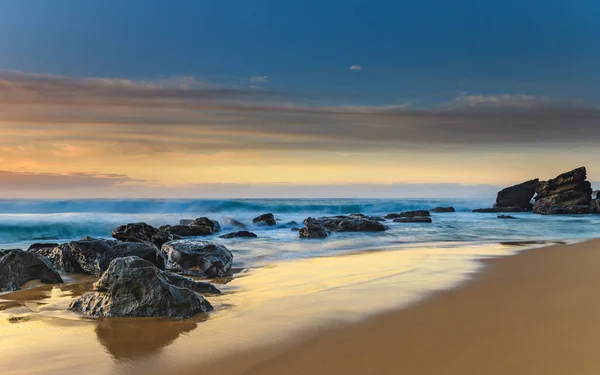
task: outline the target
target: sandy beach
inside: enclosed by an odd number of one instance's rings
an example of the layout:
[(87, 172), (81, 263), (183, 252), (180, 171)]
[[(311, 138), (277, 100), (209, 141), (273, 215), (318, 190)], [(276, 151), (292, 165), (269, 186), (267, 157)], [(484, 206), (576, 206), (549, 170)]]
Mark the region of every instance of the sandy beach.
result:
[(514, 256), (488, 260), (486, 270), (460, 288), (442, 292), (408, 309), (383, 314), (361, 322), (321, 330), (297, 344), (259, 349), (229, 357), (209, 365), (188, 367), (186, 374), (195, 374), (215, 371), (221, 374), (436, 374), (456, 375), (507, 374), (549, 375), (580, 374), (600, 374), (600, 358), (595, 351), (600, 344), (600, 299), (598, 293), (600, 282), (600, 239), (571, 245), (558, 245), (526, 251)]

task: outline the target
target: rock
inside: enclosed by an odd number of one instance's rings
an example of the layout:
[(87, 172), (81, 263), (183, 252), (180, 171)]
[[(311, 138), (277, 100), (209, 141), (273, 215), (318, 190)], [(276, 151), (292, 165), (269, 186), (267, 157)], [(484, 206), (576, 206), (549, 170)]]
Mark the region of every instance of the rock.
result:
[(191, 279), (160, 270), (151, 263), (137, 257), (134, 256), (114, 259), (108, 268), (94, 285), (94, 292), (87, 293), (73, 301), (68, 310), (81, 312), (86, 315), (98, 317), (154, 317), (187, 318), (201, 312), (211, 311), (212, 307), (201, 294), (191, 289), (210, 290), (207, 283), (199, 283)]
[(247, 231), (240, 231), (236, 232), (230, 233), (220, 236), (220, 238), (230, 239), (231, 238), (256, 238), (257, 236), (255, 233)]
[[(356, 215), (350, 216), (337, 215), (339, 216), (327, 217), (323, 217), (316, 219), (309, 218), (312, 225), (316, 225), (317, 222), (328, 231), (333, 232), (374, 232), (387, 230), (389, 228), (378, 221), (374, 220), (369, 217)], [(305, 227), (308, 220), (307, 218), (305, 221)]]
[(57, 243), (35, 243), (31, 245), (30, 245), (27, 251), (37, 250), (38, 249), (49, 248), (51, 249), (60, 245)]
[(290, 221), (286, 223), (283, 225), (286, 227), (297, 227), (298, 225), (299, 224), (295, 221)]
[(592, 199), (590, 203), (590, 212), (596, 214), (600, 214), (600, 199)]
[(170, 226), (168, 225), (160, 227), (159, 230), (166, 232), (172, 235), (176, 235), (181, 237), (196, 236), (203, 236), (215, 234), (221, 230), (220, 224), (216, 221), (210, 219), (206, 217), (200, 217), (192, 221), (187, 225), (178, 225)]
[(299, 234), (300, 238), (324, 238), (328, 236), (329, 232), (322, 224), (319, 220), (310, 217), (304, 220), (305, 227), (300, 229), (299, 230)]
[(290, 231), (300, 231), (301, 228), (297, 227), (294, 227), (290, 228)]
[(585, 167), (581, 167), (574, 170), (562, 174), (551, 180), (540, 182), (536, 190), (535, 202), (533, 207), (534, 212), (540, 214), (585, 214), (590, 213), (590, 206), (592, 190), (590, 182), (586, 180), (587, 176)]
[(111, 261), (119, 257), (136, 256), (148, 261), (159, 267), (164, 268), (163, 258), (157, 255), (157, 249), (153, 244), (145, 243), (120, 242), (108, 240), (86, 237), (81, 240), (75, 241), (52, 248), (42, 248), (30, 250), (47, 258), (53, 265), (57, 269), (62, 272), (69, 273), (81, 273), (99, 276), (106, 270)]
[(409, 217), (400, 217), (393, 220), (393, 222), (404, 223), (431, 223), (432, 221), (431, 217), (425, 216), (411, 216)]
[(246, 229), (247, 227), (246, 225), (234, 219), (230, 218), (226, 218), (224, 224), (225, 222), (225, 225), (237, 227), (242, 229)]
[(597, 190), (592, 192), (592, 199), (600, 199), (600, 190)]
[(502, 219), (516, 219), (516, 217), (509, 215), (500, 215), (498, 216), (497, 217), (497, 218)]
[(430, 216), (430, 212), (426, 210), (416, 210), (414, 211), (406, 211), (399, 214), (395, 213), (391, 213), (385, 216), (385, 219), (393, 219), (405, 217), (421, 217)]
[(160, 253), (165, 261), (165, 269), (180, 272), (187, 275), (204, 276), (212, 278), (224, 276), (228, 272), (232, 265), (233, 255), (225, 246), (204, 241), (180, 240), (166, 242), (162, 247)]
[(266, 213), (255, 218), (251, 221), (255, 224), (272, 226), (276, 224), (276, 221), (273, 214), (271, 213)]
[(180, 219), (179, 224), (179, 225), (186, 226), (191, 224), (194, 220), (192, 219)]
[(497, 207), (493, 208), (485, 208), (477, 209), (473, 210), (473, 212), (480, 213), (507, 213), (522, 212), (526, 212), (529, 210), (528, 209), (520, 207)]
[(455, 208), (451, 206), (447, 207), (437, 207), (432, 209), (431, 211), (435, 213), (450, 213), (455, 212)]
[(3, 255), (0, 259), (0, 291), (11, 291), (16, 290), (29, 281), (35, 280), (39, 280), (43, 283), (52, 284), (64, 283), (62, 279), (49, 261), (37, 253), (24, 251), (19, 249), (15, 249), (7, 252), (3, 251)]
[(132, 223), (119, 226), (112, 231), (112, 237), (118, 240), (126, 242), (147, 242), (152, 243), (159, 248), (166, 242), (173, 240), (179, 239), (179, 237), (157, 229), (143, 222), (141, 223)]
[(532, 206), (531, 201), (539, 184), (539, 179), (533, 179), (516, 185), (505, 188), (498, 192), (494, 208), (507, 207), (519, 207), (524, 209), (531, 210)]
[(363, 214), (357, 213), (353, 214), (348, 215), (348, 217), (356, 217), (365, 219), (373, 221), (386, 221), (386, 219), (382, 217), (374, 216), (368, 216)]

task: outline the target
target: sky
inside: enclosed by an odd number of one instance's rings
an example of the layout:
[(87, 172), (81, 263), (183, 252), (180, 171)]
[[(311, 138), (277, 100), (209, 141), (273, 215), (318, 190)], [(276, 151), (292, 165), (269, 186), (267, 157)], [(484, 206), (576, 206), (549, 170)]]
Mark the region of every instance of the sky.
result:
[(474, 186), (486, 191), (536, 177), (546, 179), (585, 164), (591, 181), (600, 181), (600, 167), (595, 167), (600, 130), (600, 29), (597, 25), (600, 2), (592, 0), (464, 1), (317, 1), (241, 0), (219, 1), (183, 0), (175, 2), (146, 0), (1, 0), (0, 5), (0, 194), (4, 197), (86, 197), (405, 196), (460, 196), (474, 194)]

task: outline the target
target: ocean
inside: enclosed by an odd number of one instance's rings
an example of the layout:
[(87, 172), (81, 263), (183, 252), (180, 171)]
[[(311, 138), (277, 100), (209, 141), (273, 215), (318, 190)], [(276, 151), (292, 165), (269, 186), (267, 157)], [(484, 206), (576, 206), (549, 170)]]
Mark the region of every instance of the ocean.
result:
[[(177, 224), (180, 220), (205, 216), (220, 221), (223, 231), (213, 236), (206, 236), (201, 239), (222, 243), (235, 253), (235, 267), (254, 267), (284, 260), (340, 255), (374, 249), (378, 250), (432, 246), (452, 247), (512, 241), (575, 241), (600, 236), (600, 215), (558, 216), (544, 216), (531, 213), (515, 213), (516, 220), (502, 220), (492, 213), (472, 213), (471, 209), (491, 206), (494, 200), (468, 199), (245, 199), (227, 200), (183, 199), (179, 200), (167, 199), (133, 200), (0, 200), (0, 248), (26, 248), (33, 242), (66, 242), (88, 236), (110, 238), (111, 230), (122, 223), (145, 222), (152, 225)], [(300, 228), (305, 217), (358, 213), (376, 216), (416, 209), (430, 209), (439, 206), (454, 206), (457, 213), (432, 213), (433, 224), (386, 223), (391, 230), (375, 233), (334, 233), (326, 239), (300, 239), (297, 232), (284, 224), (295, 220)], [(225, 218), (233, 218), (245, 224), (259, 236), (255, 239), (221, 239), (217, 236), (239, 229), (225, 225)], [(267, 212), (274, 213), (280, 224), (272, 227), (252, 225), (252, 218)]]

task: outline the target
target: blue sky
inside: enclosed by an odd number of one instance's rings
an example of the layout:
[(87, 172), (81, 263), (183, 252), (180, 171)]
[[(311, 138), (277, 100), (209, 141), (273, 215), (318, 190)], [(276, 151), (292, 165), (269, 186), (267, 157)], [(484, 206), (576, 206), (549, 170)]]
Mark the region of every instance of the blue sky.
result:
[[(252, 76), (268, 76), (268, 86), (303, 92), (320, 92), (330, 100), (356, 103), (391, 104), (415, 100), (423, 106), (442, 100), (458, 91), (473, 91), (479, 93), (515, 93), (595, 100), (599, 94), (589, 82), (600, 83), (597, 72), (600, 61), (600, 29), (597, 25), (600, 3), (596, 1), (531, 0), (527, 1), (277, 1), (184, 1), (131, 0), (127, 1), (5, 0), (0, 3), (0, 68), (76, 76), (102, 76), (139, 78), (192, 75), (213, 81), (235, 84)], [(360, 71), (348, 70), (354, 64), (363, 67)]]

